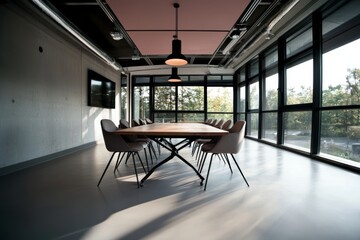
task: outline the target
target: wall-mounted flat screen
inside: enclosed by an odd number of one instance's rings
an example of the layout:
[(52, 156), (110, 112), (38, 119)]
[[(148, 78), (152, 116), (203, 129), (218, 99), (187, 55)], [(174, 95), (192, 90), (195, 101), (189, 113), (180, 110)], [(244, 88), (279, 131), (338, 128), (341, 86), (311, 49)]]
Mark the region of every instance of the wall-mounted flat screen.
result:
[(115, 82), (114, 82), (95, 72), (91, 70), (88, 70), (88, 105), (91, 106), (105, 108), (115, 108)]

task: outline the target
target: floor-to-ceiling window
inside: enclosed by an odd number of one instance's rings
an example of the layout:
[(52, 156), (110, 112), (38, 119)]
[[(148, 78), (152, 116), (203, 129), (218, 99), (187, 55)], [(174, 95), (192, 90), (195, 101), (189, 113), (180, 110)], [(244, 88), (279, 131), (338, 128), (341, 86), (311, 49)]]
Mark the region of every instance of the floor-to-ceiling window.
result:
[(208, 76), (207, 81), (207, 119), (216, 119), (233, 120), (233, 112), (234, 112), (233, 108), (234, 104), (233, 93), (233, 76), (222, 76), (219, 75), (215, 76)]
[(360, 162), (360, 25), (359, 21), (360, 1), (350, 1), (349, 3), (324, 13), (322, 24), (323, 48), (322, 63), (323, 71), (321, 113), (321, 129), (320, 154), (324, 156), (350, 162)]
[(313, 56), (312, 46), (313, 41), (312, 34), (312, 28), (311, 24), (307, 24), (307, 25), (289, 36), (285, 38), (284, 80), (284, 100), (283, 111), (284, 145), (310, 152), (311, 140), (312, 117), (313, 87), (314, 78), (313, 77)]
[(247, 118), (248, 125), (247, 130), (247, 135), (256, 138), (258, 138), (259, 130), (259, 115), (260, 97), (259, 74), (259, 59), (256, 55), (255, 59), (251, 60), (249, 64), (249, 70), (247, 75), (248, 87), (248, 100), (247, 113), (248, 111)]
[[(360, 1), (352, 0), (348, 1), (332, 1), (311, 14), (282, 36), (275, 43), (241, 66), (237, 71), (237, 118), (245, 114), (248, 123), (247, 128), (247, 137), (264, 141), (311, 156), (325, 158), (360, 167), (360, 40)], [(241, 81), (243, 74), (246, 79)], [(256, 63), (259, 58), (260, 64)]]
[(278, 53), (277, 48), (272, 48), (264, 54), (263, 69), (264, 67), (263, 82), (263, 86), (262, 90), (263, 94), (262, 115), (262, 131), (261, 138), (265, 140), (277, 143), (277, 129), (278, 121), (277, 123), (278, 113), (278, 84), (279, 80), (278, 75)]
[(121, 77), (120, 95), (120, 117), (124, 119), (128, 119), (128, 91), (127, 80), (127, 76), (122, 74)]
[(150, 77), (140, 77), (135, 79), (133, 89), (133, 118), (136, 119), (141, 119), (150, 118), (150, 89), (149, 85), (150, 81)]
[(237, 99), (238, 97), (237, 106), (237, 112), (236, 119), (239, 120), (246, 120), (246, 68), (244, 67), (242, 67), (239, 71), (237, 75)]

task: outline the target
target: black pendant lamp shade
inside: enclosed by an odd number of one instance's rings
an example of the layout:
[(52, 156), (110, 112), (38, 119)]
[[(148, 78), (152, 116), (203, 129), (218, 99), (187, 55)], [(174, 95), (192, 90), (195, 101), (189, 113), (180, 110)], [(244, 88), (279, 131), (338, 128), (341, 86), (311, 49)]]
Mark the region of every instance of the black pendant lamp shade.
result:
[(172, 73), (169, 79), (168, 78), (168, 82), (181, 82), (181, 79), (178, 75), (178, 69), (176, 67), (172, 67)]
[(186, 65), (188, 62), (185, 57), (181, 52), (181, 40), (178, 39), (178, 11), (179, 5), (178, 3), (174, 3), (173, 5), (176, 10), (176, 30), (173, 41), (172, 42), (172, 53), (166, 58), (165, 63), (168, 65), (175, 66), (179, 66)]
[(165, 62), (167, 65), (176, 66), (186, 65), (188, 63), (185, 57), (181, 52), (181, 40), (177, 39), (173, 39), (172, 42), (172, 53), (167, 57)]

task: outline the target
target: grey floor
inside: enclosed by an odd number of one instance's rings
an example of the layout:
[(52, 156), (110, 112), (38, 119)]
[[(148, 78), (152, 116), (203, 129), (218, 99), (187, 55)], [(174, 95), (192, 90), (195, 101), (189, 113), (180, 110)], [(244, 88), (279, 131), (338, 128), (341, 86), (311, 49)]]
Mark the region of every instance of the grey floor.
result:
[[(247, 239), (251, 240), (270, 239), (337, 239), (360, 239), (360, 175), (320, 162), (249, 140), (245, 140), (242, 150), (236, 157), (250, 185), (249, 189), (238, 172), (231, 174), (227, 165), (218, 159), (214, 160), (207, 191), (203, 191), (198, 178), (190, 168), (176, 159), (160, 167), (149, 179), (141, 189), (137, 188), (132, 163), (122, 164), (115, 176), (110, 170), (105, 176), (99, 189), (95, 186), (111, 154), (101, 145), (34, 167), (0, 178), (0, 239), (172, 239)], [(185, 149), (180, 152), (195, 164), (190, 154), (190, 149)], [(162, 158), (168, 153), (163, 149)]]

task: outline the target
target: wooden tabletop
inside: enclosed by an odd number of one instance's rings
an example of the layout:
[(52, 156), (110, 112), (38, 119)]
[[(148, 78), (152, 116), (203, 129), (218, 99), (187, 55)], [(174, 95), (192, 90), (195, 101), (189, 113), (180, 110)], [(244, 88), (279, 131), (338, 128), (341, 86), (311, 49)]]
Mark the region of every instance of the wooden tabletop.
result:
[(126, 135), (144, 135), (148, 136), (169, 137), (182, 137), (201, 136), (205, 137), (216, 136), (220, 136), (224, 135), (228, 133), (228, 131), (224, 130), (202, 123), (154, 123), (150, 124), (144, 125), (124, 129), (120, 129), (116, 131), (117, 134)]

